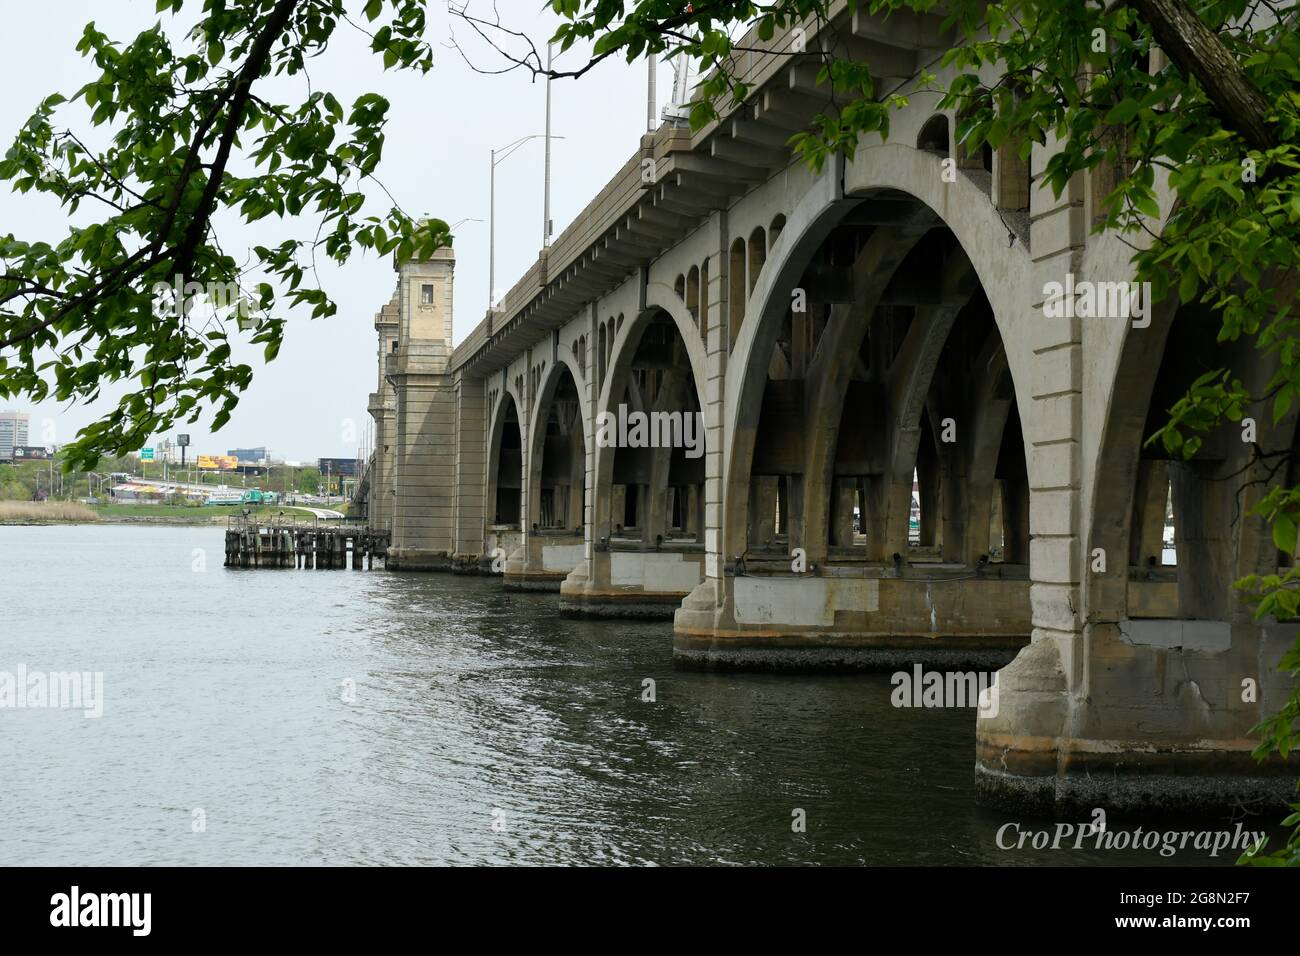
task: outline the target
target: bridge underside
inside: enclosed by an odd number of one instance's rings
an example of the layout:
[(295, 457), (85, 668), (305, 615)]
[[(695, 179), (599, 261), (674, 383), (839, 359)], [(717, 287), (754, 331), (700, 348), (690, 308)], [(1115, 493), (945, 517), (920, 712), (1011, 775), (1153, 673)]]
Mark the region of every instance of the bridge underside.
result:
[[(1241, 576), (1291, 567), (1252, 508), (1272, 487), (1300, 479), (1260, 464), (1295, 449), (1295, 412), (1275, 424), (1262, 414), (1249, 441), (1233, 423), (1210, 435), (1191, 460), (1174, 460), (1146, 442), (1183, 389), (1205, 369), (1226, 367), (1262, 395), (1275, 368), (1249, 345), (1217, 343), (1218, 317), (1194, 306), (1145, 301), (1146, 314), (1054, 309), (1050, 283), (1097, 291), (1094, 302), (1128, 303), (1131, 248), (1089, 229), (1118, 171), (1100, 168), (1056, 196), (1035, 183), (1051, 152), (1036, 145), (1027, 163), (1014, 144), (970, 154), (955, 140), (956, 118), (921, 93), (893, 119), (889, 144), (873, 143), (815, 173), (793, 161), (783, 145), (825, 102), (799, 69), (766, 65), (745, 105), (699, 133), (663, 126), (464, 343), (450, 351), (451, 254), (401, 267), (397, 294), (376, 320), (382, 354), (369, 514), (392, 522), (391, 569), (499, 573), (506, 588), (557, 593), (557, 613), (669, 620), (677, 665), (718, 670), (1000, 669), (995, 697), (975, 720), (980, 799), (1032, 812), (1074, 813), (1097, 806), (1179, 809), (1285, 797), (1298, 771), (1292, 762), (1256, 763), (1251, 727), (1280, 708), (1294, 685), (1276, 666), (1296, 634), (1293, 622), (1255, 622), (1233, 585)], [(896, 69), (943, 45), (928, 19), (903, 32), (856, 14), (850, 32), (897, 51)]]

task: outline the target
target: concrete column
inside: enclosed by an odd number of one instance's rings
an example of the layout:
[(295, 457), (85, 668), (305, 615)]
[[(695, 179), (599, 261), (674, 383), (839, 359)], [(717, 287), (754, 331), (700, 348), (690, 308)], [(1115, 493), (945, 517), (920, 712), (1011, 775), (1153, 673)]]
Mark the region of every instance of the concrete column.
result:
[(850, 547), (854, 545), (853, 511), (857, 498), (857, 483), (855, 478), (838, 477), (834, 480), (831, 492), (831, 544), (838, 547)]
[(368, 523), (375, 529), (390, 528), (392, 521), (396, 396), (388, 375), (392, 362), (393, 346), (399, 339), (400, 296), (396, 293), (392, 300), (380, 309), (375, 318), (378, 347), (377, 364), (378, 370), (376, 391), (370, 395), (368, 410), (374, 421), (374, 445), (367, 510)]
[(920, 512), (919, 545), (923, 547), (934, 547), (941, 543), (940, 523), (941, 495), (940, 470), (932, 436), (926, 431), (919, 444), (917, 462), (916, 466)]
[(483, 378), (458, 377), (456, 384), (456, 453), (455, 457), (456, 493), (453, 501), (454, 563), (457, 570), (472, 570), (484, 553), (485, 518), (483, 511), (487, 480), (487, 434), (488, 422), (486, 392), (486, 382)]
[(1167, 461), (1140, 460), (1133, 502), (1134, 513), (1130, 541), (1129, 565), (1147, 568), (1150, 557), (1154, 559), (1154, 564), (1159, 567), (1162, 563), (1165, 520), (1169, 496), (1169, 469)]
[(704, 508), (705, 577), (722, 580), (724, 565), (735, 556), (723, 554), (723, 475), (725, 382), (730, 342), (728, 322), (728, 289), (730, 278), (729, 243), (730, 239), (727, 212), (719, 211), (712, 214), (706, 227), (710, 237), (706, 286), (701, 291), (701, 325), (705, 338), (707, 377), (701, 388), (706, 436)]

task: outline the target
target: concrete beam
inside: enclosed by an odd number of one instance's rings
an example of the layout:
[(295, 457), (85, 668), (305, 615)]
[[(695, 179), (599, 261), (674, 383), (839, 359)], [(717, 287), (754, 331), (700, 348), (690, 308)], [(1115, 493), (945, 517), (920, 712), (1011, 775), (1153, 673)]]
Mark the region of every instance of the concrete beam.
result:
[(732, 138), (740, 142), (748, 143), (773, 149), (783, 150), (788, 153), (791, 149), (788, 145), (789, 135), (781, 130), (750, 119), (738, 118), (731, 121), (730, 128)]
[(694, 210), (698, 216), (703, 216), (721, 206), (721, 202), (727, 198), (725, 194), (720, 194), (715, 187), (679, 173), (674, 173), (663, 183), (657, 201), (661, 205)]
[(763, 91), (755, 109), (756, 120), (786, 131), (792, 134), (806, 129), (821, 109), (816, 102), (802, 96), (796, 96), (788, 91), (773, 89)]
[(711, 153), (714, 158), (754, 168), (768, 170), (784, 166), (793, 160), (793, 155), (788, 151), (769, 148), (749, 143), (741, 143), (733, 139), (715, 138), (710, 143)]
[(947, 49), (952, 45), (953, 33), (942, 33), (943, 17), (933, 13), (919, 13), (905, 9), (894, 9), (887, 16), (871, 14), (865, 10), (858, 10), (853, 13), (849, 22), (850, 31), (853, 35), (901, 49), (922, 52), (939, 52)]
[(857, 63), (864, 63), (869, 66), (872, 76), (881, 79), (905, 79), (915, 75), (918, 70), (918, 58), (916, 52), (869, 38), (861, 38), (852, 34), (845, 34), (835, 40), (830, 48), (831, 55)]
[(672, 158), (676, 169), (704, 179), (714, 180), (721, 183), (752, 184), (763, 181), (767, 175), (764, 171), (721, 160), (689, 154), (674, 154)]
[(665, 228), (675, 236), (680, 236), (698, 217), (685, 216), (663, 208), (652, 200), (652, 204), (643, 204), (637, 208), (637, 214), (640, 219), (648, 224)]

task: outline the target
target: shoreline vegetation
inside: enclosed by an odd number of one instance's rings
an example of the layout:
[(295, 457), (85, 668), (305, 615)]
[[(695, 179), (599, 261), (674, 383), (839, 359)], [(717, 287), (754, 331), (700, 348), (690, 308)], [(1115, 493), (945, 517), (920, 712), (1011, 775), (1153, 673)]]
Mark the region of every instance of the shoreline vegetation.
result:
[[(203, 525), (224, 525), (231, 516), (242, 513), (242, 509), (234, 507), (209, 507), (157, 504), (110, 504), (94, 506), (65, 501), (26, 501), (0, 500), (0, 525), (59, 525), (101, 523), (110, 524)], [(256, 509), (251, 513), (254, 518), (271, 518), (283, 512), (285, 517), (295, 516), (308, 520), (313, 516), (308, 512), (291, 505)], [(344, 510), (338, 505), (332, 505), (333, 510)]]

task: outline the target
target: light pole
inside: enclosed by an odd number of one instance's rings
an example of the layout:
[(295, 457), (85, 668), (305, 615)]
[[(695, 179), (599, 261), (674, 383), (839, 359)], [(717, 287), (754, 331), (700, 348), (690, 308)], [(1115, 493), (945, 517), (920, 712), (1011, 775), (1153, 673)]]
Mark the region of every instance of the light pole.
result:
[(545, 112), (544, 186), (543, 239), (542, 248), (548, 248), (551, 234), (550, 217), (551, 153), (551, 100), (552, 78), (550, 74), (552, 63), (552, 43), (547, 43), (547, 70)]
[[(562, 139), (562, 136), (552, 136), (548, 133), (527, 135), (518, 139), (504, 147), (490, 151), (490, 204), (489, 227), (489, 290), (488, 311), (492, 310), (494, 303), (493, 299), (495, 292), (495, 170), (497, 165), (502, 162), (517, 149), (530, 140), (541, 138), (554, 139)], [(549, 214), (549, 196), (546, 203)]]
[(654, 133), (658, 125), (656, 121), (657, 93), (657, 58), (652, 54), (647, 56), (648, 68), (647, 103), (647, 133)]

